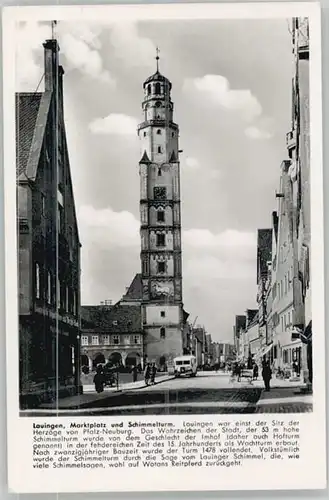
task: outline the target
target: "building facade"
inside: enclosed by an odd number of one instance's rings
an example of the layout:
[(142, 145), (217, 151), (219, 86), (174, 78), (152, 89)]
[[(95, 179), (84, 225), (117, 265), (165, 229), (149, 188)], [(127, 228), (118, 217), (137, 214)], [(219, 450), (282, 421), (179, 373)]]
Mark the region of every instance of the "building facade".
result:
[(259, 323), (259, 311), (256, 309), (247, 309), (246, 314), (246, 326), (244, 336), (244, 348), (240, 351), (246, 361), (250, 357), (248, 356), (256, 357), (260, 350), (262, 345), (260, 334)]
[(237, 355), (237, 357), (242, 358), (244, 353), (244, 348), (245, 338), (244, 334), (246, 327), (246, 316), (244, 315), (239, 315), (235, 316), (235, 324), (233, 328), (234, 336), (234, 343)]
[(123, 302), (119, 302), (114, 305), (81, 306), (81, 367), (88, 367), (90, 371), (95, 369), (98, 364), (108, 362), (125, 367), (139, 366), (143, 369), (143, 337), (141, 307), (139, 304), (128, 304)]
[(63, 68), (58, 64), (59, 48), (56, 40), (47, 40), (44, 44), (45, 72), (45, 92), (16, 94), (17, 188), (17, 211), (19, 294), (19, 337), (20, 351), (19, 358), (21, 407), (27, 407), (51, 399), (55, 394), (60, 397), (81, 392), (79, 361), (80, 259), (80, 246), (65, 130), (63, 94)]
[(291, 169), (291, 178), (293, 194), (294, 236), (295, 259), (296, 263), (295, 267), (296, 279), (294, 290), (294, 298), (296, 313), (295, 324), (300, 327), (302, 333), (301, 338), (302, 342), (301, 349), (301, 367), (303, 380), (312, 382), (313, 371), (312, 354), (312, 323), (311, 300), (311, 279), (310, 256), (311, 225), (310, 190), (310, 122), (309, 99), (309, 23), (308, 18), (295, 18), (292, 25), (294, 68), (293, 89), (292, 126), (291, 130), (287, 135), (287, 145), (292, 164)]
[(267, 296), (269, 281), (270, 266), (272, 259), (272, 229), (259, 229), (257, 237), (257, 282), (258, 288), (257, 297), (258, 311), (259, 333), (261, 348), (265, 350), (266, 348), (268, 338), (267, 317)]
[(138, 128), (142, 157), (139, 164), (140, 182), (140, 223), (141, 245), (142, 303), (143, 326), (145, 333), (145, 353), (148, 359), (154, 361), (161, 366), (183, 353), (183, 328), (186, 317), (183, 309), (182, 286), (181, 225), (179, 145), (178, 147), (179, 132), (178, 125), (174, 122), (173, 113), (174, 106), (171, 97), (171, 82), (159, 72), (158, 67), (156, 73), (147, 79), (144, 84), (144, 99), (142, 105), (144, 119)]
[(197, 362), (198, 367), (202, 367), (205, 363), (206, 358), (205, 354), (206, 348), (206, 332), (203, 326), (197, 326), (193, 328), (193, 334), (194, 348), (192, 352), (193, 355), (195, 355)]
[(290, 176), (290, 170), (291, 164), (290, 159), (282, 162), (281, 167), (280, 190), (277, 194), (278, 204), (278, 232), (276, 248), (272, 263), (273, 274), (272, 291), (272, 311), (274, 332), (273, 333), (274, 343), (277, 347), (277, 351), (278, 355), (275, 363), (276, 367), (287, 370), (291, 370), (294, 362), (300, 364), (300, 342), (292, 339), (292, 332), (295, 321), (294, 285), (295, 279), (295, 257), (293, 239), (292, 188)]

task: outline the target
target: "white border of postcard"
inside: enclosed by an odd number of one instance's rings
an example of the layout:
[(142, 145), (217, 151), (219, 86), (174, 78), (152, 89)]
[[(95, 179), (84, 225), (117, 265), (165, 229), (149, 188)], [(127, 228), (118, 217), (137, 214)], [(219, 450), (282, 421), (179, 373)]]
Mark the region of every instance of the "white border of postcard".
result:
[[(7, 405), (8, 427), (8, 479), (10, 491), (18, 493), (55, 492), (121, 491), (138, 491), (282, 489), (321, 489), (326, 487), (325, 370), (324, 277), (323, 218), (322, 123), (321, 80), (321, 30), (320, 7), (318, 3), (283, 3), (129, 5), (93, 6), (69, 6), (5, 7), (3, 13), (4, 139), (6, 306)], [(158, 469), (94, 469), (85, 473), (84, 469), (73, 470), (33, 469), (31, 465), (31, 431), (34, 418), (19, 418), (18, 375), (18, 327), (16, 233), (15, 120), (15, 56), (14, 51), (15, 23), (19, 21), (41, 21), (62, 20), (91, 21), (104, 20), (105, 16), (117, 21), (137, 20), (232, 19), (247, 19), (309, 17), (310, 25), (310, 98), (311, 144), (312, 264), (312, 306), (314, 335), (313, 342), (315, 364), (314, 377), (314, 404), (312, 413), (298, 415), (301, 427), (301, 448), (305, 450), (299, 461), (286, 462), (274, 461), (259, 463), (250, 461), (242, 467), (222, 469), (203, 468), (197, 471), (192, 468)], [(273, 419), (273, 414), (260, 416), (212, 415), (212, 420), (267, 419)], [(82, 421), (87, 420), (79, 417), (53, 417), (48, 421)], [(157, 420), (182, 421), (182, 417), (169, 416)], [(292, 415), (280, 415), (279, 419), (291, 419)], [(208, 420), (202, 416), (194, 416), (193, 420)], [(138, 420), (150, 420), (154, 417), (139, 417)], [(124, 417), (132, 421), (136, 417)]]

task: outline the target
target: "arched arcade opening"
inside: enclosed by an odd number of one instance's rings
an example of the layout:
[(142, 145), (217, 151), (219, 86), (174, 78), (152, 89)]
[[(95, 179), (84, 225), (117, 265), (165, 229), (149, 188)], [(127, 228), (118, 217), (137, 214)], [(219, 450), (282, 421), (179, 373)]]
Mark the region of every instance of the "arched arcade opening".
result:
[(97, 353), (93, 361), (93, 367), (95, 368), (100, 364), (105, 364), (105, 356), (101, 353)]
[(128, 354), (125, 361), (125, 365), (127, 368), (131, 368), (135, 366), (137, 367), (141, 367), (141, 361), (142, 359), (140, 354), (138, 353), (128, 353)]
[(122, 366), (123, 365), (122, 356), (119, 352), (115, 352), (111, 354), (108, 359), (109, 363), (110, 363), (113, 365), (118, 365)]

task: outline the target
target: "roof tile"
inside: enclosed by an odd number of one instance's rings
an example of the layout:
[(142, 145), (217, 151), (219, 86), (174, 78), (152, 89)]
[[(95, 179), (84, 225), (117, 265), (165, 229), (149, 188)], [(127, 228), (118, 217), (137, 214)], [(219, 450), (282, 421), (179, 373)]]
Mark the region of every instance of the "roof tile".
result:
[(27, 167), (36, 124), (40, 104), (42, 95), (41, 93), (17, 93), (16, 98), (16, 172), (18, 177), (24, 172), (26, 172)]

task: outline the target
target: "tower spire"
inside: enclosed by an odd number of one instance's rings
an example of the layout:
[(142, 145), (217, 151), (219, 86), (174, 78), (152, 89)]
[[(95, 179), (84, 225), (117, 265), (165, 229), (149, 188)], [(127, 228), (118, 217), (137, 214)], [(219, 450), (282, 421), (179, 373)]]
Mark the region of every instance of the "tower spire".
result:
[(156, 47), (156, 68), (158, 73), (159, 71), (159, 59), (160, 59), (159, 55), (160, 51), (158, 47)]

